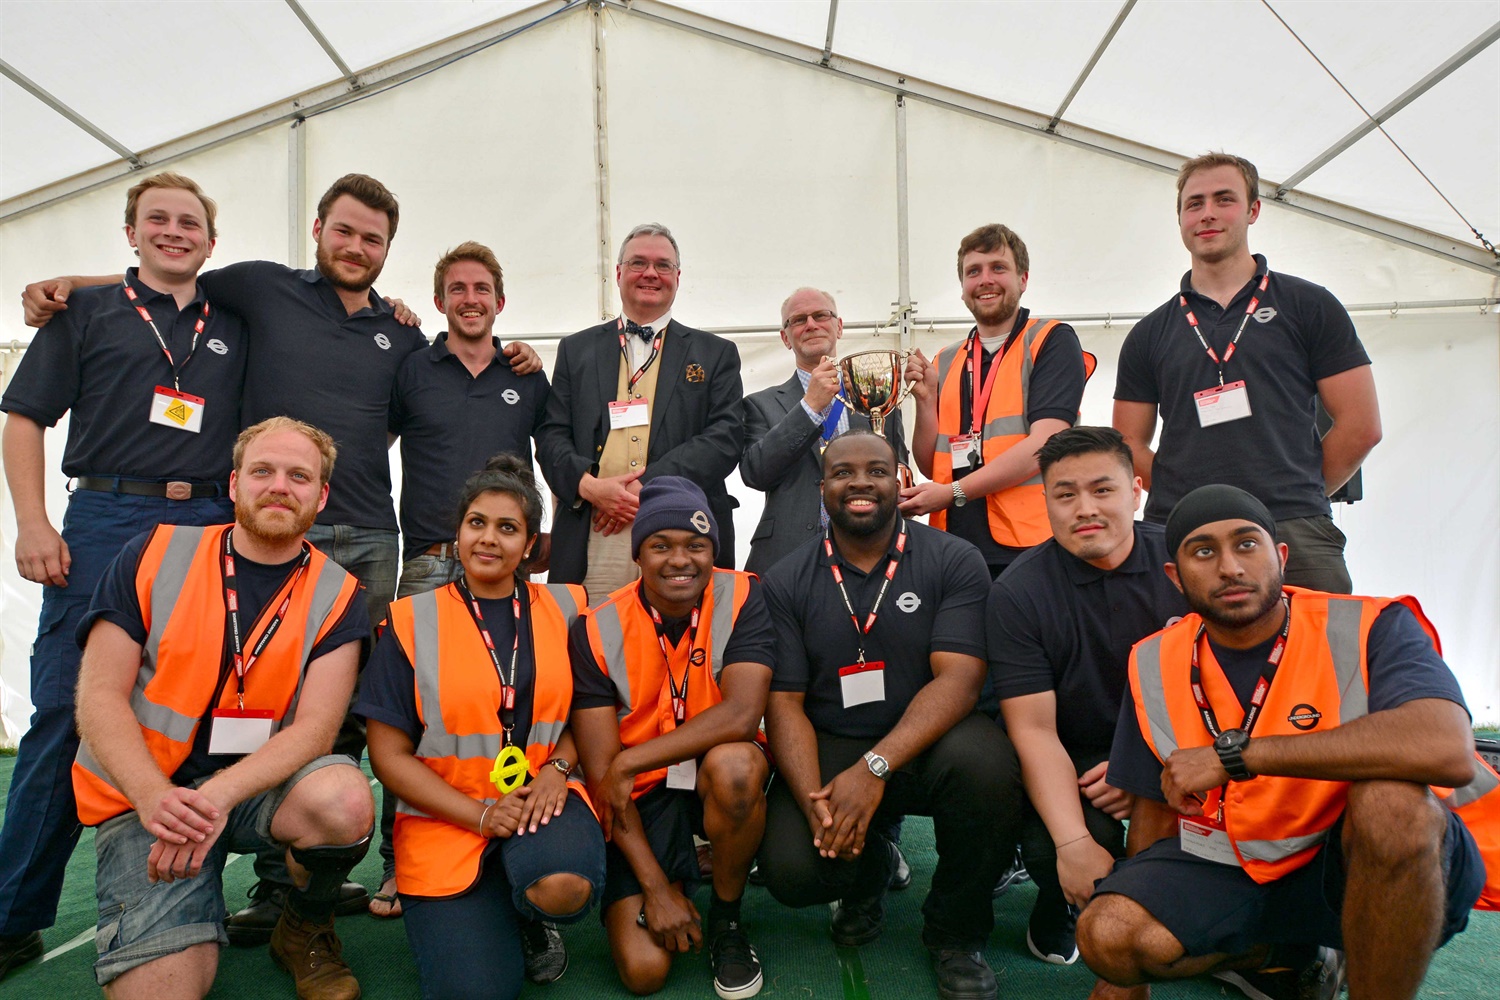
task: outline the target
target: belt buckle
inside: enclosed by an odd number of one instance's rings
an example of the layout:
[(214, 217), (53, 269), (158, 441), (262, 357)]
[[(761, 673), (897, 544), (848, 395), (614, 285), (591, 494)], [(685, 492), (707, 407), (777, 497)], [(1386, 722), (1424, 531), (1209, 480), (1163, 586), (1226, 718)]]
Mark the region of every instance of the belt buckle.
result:
[(193, 488), (191, 483), (182, 481), (171, 481), (166, 484), (165, 496), (169, 500), (182, 501), (191, 499)]

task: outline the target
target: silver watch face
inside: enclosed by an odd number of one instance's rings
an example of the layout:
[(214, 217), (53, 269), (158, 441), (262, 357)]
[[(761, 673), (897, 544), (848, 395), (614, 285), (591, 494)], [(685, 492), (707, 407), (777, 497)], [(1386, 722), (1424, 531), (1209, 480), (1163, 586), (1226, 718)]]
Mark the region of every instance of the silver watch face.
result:
[(865, 755), (865, 759), (871, 772), (878, 777), (884, 778), (888, 772), (889, 768), (888, 762), (881, 756), (872, 752)]

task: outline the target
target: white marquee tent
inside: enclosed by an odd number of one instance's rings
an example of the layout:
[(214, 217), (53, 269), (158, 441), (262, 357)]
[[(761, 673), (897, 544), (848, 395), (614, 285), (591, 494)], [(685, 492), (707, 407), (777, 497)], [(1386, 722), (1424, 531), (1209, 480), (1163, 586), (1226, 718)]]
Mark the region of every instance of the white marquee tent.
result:
[[(195, 177), (222, 205), (215, 264), (264, 257), (306, 267), (315, 200), (330, 180), (353, 169), (381, 177), (402, 199), (402, 226), (379, 289), (424, 305), (433, 260), (464, 238), (493, 245), (507, 270), (502, 336), (531, 340), (549, 359), (557, 336), (615, 313), (611, 255), (622, 232), (642, 220), (668, 223), (683, 244), (684, 274), (675, 314), (738, 340), (748, 392), (783, 380), (791, 365), (775, 333), (780, 300), (803, 283), (835, 293), (850, 341), (934, 350), (966, 329), (952, 262), (959, 237), (979, 223), (1004, 220), (1028, 240), (1033, 263), (1026, 305), (1071, 320), (1101, 363), (1084, 399), (1085, 422), (1108, 423), (1116, 354), (1133, 320), (1165, 300), (1187, 265), (1170, 213), (1175, 166), (1206, 149), (1231, 149), (1259, 164), (1265, 209), (1250, 238), (1276, 268), (1325, 283), (1350, 309), (1374, 361), (1386, 436), (1364, 468), (1365, 501), (1336, 510), (1359, 591), (1418, 594), (1439, 628), (1477, 721), (1500, 721), (1500, 322), (1500, 259), (1478, 234), (1500, 238), (1500, 1), (1382, 2), (1087, 0), (1066, 3), (857, 0), (654, 2), (235, 0), (215, 2), (10, 2), (0, 5), (0, 282), (12, 307), (0, 313), (0, 352), (8, 376), (30, 338), (11, 297), (39, 276), (116, 271), (128, 261), (119, 230), (124, 191), (138, 172), (167, 166)], [(40, 592), (14, 572), (14, 514), (0, 500), (0, 715), (13, 741), (29, 716), (27, 660)], [(741, 487), (737, 527), (747, 542), (761, 502)], [(55, 524), (65, 508), (64, 480), (55, 472), (47, 486)], [(49, 468), (57, 469), (65, 429), (49, 434)]]

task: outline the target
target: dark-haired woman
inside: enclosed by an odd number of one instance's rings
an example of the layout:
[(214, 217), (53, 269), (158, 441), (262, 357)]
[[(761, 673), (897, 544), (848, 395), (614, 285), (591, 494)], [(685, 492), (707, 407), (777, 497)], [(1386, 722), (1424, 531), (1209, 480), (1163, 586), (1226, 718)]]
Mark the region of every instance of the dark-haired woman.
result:
[[(566, 724), (572, 697), (567, 628), (585, 602), (581, 587), (523, 583), (516, 578), (536, 541), (543, 507), (529, 465), (514, 455), (501, 455), (465, 484), (456, 539), (463, 578), (435, 591), (398, 600), (391, 605), (389, 623), (366, 669), (355, 712), (367, 720), (371, 765), (380, 779), (398, 798), (395, 837), (397, 887), (425, 998), (514, 998), (521, 989), (528, 957), (551, 954), (552, 968), (531, 968), (533, 977), (547, 982), (560, 976), (567, 958), (556, 932), (541, 921), (570, 922), (583, 918), (600, 890), (604, 874), (603, 837), (582, 785), (568, 778), (578, 758)], [(503, 795), (490, 777), (498, 759), (520, 760), (528, 783)]]

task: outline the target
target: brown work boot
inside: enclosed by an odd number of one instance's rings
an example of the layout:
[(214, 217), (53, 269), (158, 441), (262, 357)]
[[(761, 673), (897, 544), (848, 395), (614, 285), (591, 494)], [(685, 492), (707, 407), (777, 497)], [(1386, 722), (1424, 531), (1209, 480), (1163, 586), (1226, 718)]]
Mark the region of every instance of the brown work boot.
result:
[(271, 936), (270, 951), (275, 962), (293, 976), (298, 997), (302, 1000), (358, 1000), (361, 994), (359, 983), (341, 956), (341, 943), (335, 931), (332, 917), (325, 923), (316, 923), (300, 918), (289, 905), (284, 910)]

